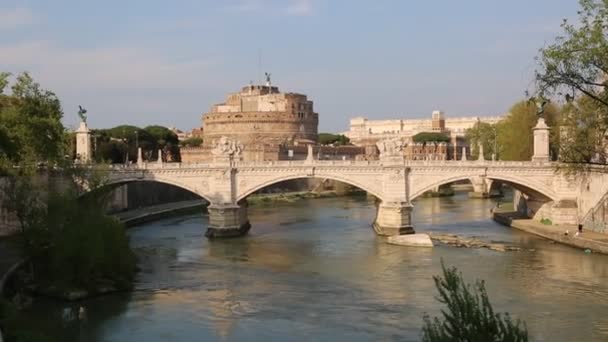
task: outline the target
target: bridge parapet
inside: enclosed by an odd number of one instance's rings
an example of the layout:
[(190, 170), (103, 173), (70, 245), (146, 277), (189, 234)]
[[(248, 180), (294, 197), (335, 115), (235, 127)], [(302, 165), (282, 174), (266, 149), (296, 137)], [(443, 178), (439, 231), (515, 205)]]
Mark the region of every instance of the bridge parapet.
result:
[[(543, 205), (547, 214), (563, 212), (564, 203), (578, 203), (579, 215), (584, 215), (599, 202), (608, 189), (608, 181), (604, 180), (608, 167), (593, 167), (591, 175), (592, 182), (583, 187), (582, 180), (569, 177), (558, 171), (560, 163), (545, 161), (437, 160), (407, 160), (399, 159), (367, 161), (343, 160), (298, 160), (253, 162), (231, 161), (200, 163), (161, 163), (155, 162), (138, 164), (104, 166), (110, 173), (110, 182), (116, 183), (136, 181), (156, 181), (175, 185), (196, 193), (210, 201), (217, 215), (224, 215), (226, 220), (217, 224), (218, 229), (238, 219), (240, 223), (239, 230), (246, 225), (246, 218), (239, 208), (247, 196), (265, 187), (284, 181), (301, 178), (331, 179), (349, 184), (364, 190), (380, 199), (379, 216), (376, 222), (379, 227), (384, 227), (383, 233), (394, 231), (402, 232), (409, 231), (410, 224), (407, 218), (411, 210), (411, 201), (425, 192), (455, 181), (469, 180), (484, 192), (488, 192), (492, 182), (506, 183), (529, 195), (531, 200)], [(400, 222), (398, 225), (390, 222)]]

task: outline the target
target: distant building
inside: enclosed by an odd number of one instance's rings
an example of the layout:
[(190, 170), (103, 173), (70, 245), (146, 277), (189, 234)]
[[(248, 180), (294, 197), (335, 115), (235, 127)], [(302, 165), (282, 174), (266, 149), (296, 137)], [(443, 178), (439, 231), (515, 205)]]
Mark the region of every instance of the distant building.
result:
[(354, 118), (350, 120), (350, 124), (349, 131), (342, 133), (348, 137), (353, 144), (358, 145), (368, 145), (384, 139), (401, 138), (406, 142), (411, 142), (411, 137), (422, 132), (440, 132), (445, 133), (449, 136), (459, 138), (464, 137), (467, 129), (474, 127), (477, 122), (483, 122), (494, 124), (502, 120), (504, 116), (486, 117), (469, 117), (445, 118), (445, 114), (440, 111), (433, 111), (431, 119), (407, 119), (385, 120), (372, 120), (362, 117)]
[[(470, 155), (470, 148), (464, 138), (467, 129), (472, 128), (479, 122), (494, 124), (502, 120), (504, 116), (486, 117), (468, 117), (446, 118), (443, 111), (433, 111), (430, 119), (371, 120), (361, 117), (351, 119), (349, 131), (342, 133), (349, 138), (352, 143), (358, 146), (368, 146), (375, 145), (378, 141), (398, 138), (404, 143), (403, 152), (406, 160), (449, 160), (462, 159), (463, 147), (468, 159)], [(412, 140), (415, 135), (424, 132), (434, 132), (443, 133), (449, 137), (450, 143), (417, 143)]]

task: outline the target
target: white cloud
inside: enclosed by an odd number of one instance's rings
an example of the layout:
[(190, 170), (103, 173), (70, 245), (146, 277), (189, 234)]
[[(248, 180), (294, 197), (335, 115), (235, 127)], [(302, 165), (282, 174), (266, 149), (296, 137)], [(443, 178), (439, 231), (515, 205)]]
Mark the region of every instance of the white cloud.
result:
[(4, 30), (13, 29), (31, 24), (34, 22), (34, 17), (30, 10), (26, 8), (21, 7), (17, 7), (12, 9), (4, 9), (0, 8), (0, 30)]
[(313, 13), (313, 9), (312, 0), (292, 0), (290, 4), (286, 9), (286, 13), (290, 15), (295, 15), (302, 16), (309, 15)]

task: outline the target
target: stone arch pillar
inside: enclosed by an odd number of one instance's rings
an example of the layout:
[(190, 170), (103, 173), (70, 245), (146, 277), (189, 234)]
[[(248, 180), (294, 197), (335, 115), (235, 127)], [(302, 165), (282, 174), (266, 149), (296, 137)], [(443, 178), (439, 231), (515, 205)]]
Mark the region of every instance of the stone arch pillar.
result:
[(470, 192), (469, 195), (470, 198), (488, 198), (491, 185), (485, 176), (476, 176), (478, 177), (469, 178), (473, 186), (473, 192)]
[(247, 209), (248, 205), (246, 199), (236, 204), (221, 204), (219, 205), (211, 203), (208, 207), (209, 219), (209, 224), (205, 236), (208, 238), (224, 238), (241, 236), (247, 234), (251, 227), (248, 217)]
[(410, 234), (414, 234), (415, 232), (413, 228), (411, 217), (413, 207), (410, 203), (402, 202), (391, 202), (383, 201), (377, 204), (377, 214), (373, 224), (374, 231), (379, 235), (384, 236), (388, 236)]

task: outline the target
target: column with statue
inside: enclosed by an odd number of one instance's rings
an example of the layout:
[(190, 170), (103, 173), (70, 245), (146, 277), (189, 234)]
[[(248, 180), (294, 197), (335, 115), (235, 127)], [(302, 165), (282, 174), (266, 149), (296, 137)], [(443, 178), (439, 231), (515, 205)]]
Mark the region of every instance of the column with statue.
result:
[(86, 117), (87, 110), (79, 105), (78, 115), (80, 118), (80, 123), (78, 128), (76, 131), (76, 162), (86, 163), (90, 162), (92, 158), (91, 133), (87, 125), (87, 115)]
[(537, 108), (537, 116), (538, 118), (536, 126), (533, 128), (534, 140), (532, 161), (539, 162), (546, 162), (550, 161), (549, 138), (549, 128), (545, 122), (544, 115), (544, 107), (548, 104), (548, 100), (541, 97), (539, 97), (534, 100)]

